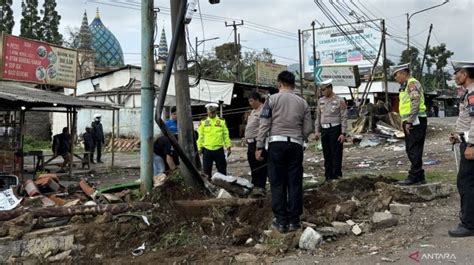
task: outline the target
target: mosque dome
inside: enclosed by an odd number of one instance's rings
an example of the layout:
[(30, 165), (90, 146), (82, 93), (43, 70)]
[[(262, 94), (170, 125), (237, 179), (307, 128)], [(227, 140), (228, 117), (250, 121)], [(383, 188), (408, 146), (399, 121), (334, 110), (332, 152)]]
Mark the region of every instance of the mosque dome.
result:
[(124, 66), (124, 61), (123, 52), (121, 46), (119, 42), (114, 35), (102, 22), (100, 18), (98, 10), (96, 16), (89, 26), (92, 37), (92, 41), (91, 44), (92, 48), (95, 52), (95, 67), (120, 67)]

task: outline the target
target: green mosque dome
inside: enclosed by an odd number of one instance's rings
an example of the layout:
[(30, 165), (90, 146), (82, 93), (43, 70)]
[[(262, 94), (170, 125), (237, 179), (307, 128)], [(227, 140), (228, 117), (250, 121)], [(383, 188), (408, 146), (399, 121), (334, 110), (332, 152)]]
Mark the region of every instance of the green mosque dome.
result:
[(124, 66), (124, 61), (123, 52), (121, 46), (119, 42), (113, 34), (102, 22), (100, 18), (98, 10), (95, 18), (89, 26), (92, 37), (92, 41), (91, 44), (92, 48), (95, 52), (95, 63), (96, 67), (120, 67)]

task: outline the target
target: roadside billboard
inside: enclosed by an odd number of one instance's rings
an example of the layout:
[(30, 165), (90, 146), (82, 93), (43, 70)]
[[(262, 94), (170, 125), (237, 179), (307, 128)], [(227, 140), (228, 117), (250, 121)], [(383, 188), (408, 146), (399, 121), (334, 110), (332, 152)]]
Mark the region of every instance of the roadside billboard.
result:
[(7, 80), (59, 86), (70, 88), (76, 88), (77, 54), (77, 50), (65, 48), (38, 41), (18, 37), (6, 34), (4, 34), (0, 40), (0, 80)]
[(257, 84), (275, 85), (279, 73), (285, 70), (287, 70), (287, 66), (278, 64), (270, 63), (266, 62), (256, 61), (256, 78)]
[(314, 77), (315, 75), (315, 83), (318, 84), (325, 80), (332, 79), (332, 85), (336, 86), (359, 87), (361, 82), (358, 67), (357, 65), (330, 65), (328, 66), (319, 66), (315, 68)]
[[(365, 23), (366, 24), (341, 25), (340, 27), (344, 32), (343, 34), (338, 27), (329, 27), (315, 30), (316, 54), (316, 65), (327, 65), (340, 64), (364, 66), (373, 66), (373, 62), (377, 55), (380, 44), (382, 34), (379, 29), (373, 25)], [(308, 36), (305, 40), (304, 44), (305, 54), (305, 72), (313, 72), (313, 41), (312, 36)], [(306, 31), (311, 35), (313, 31)]]

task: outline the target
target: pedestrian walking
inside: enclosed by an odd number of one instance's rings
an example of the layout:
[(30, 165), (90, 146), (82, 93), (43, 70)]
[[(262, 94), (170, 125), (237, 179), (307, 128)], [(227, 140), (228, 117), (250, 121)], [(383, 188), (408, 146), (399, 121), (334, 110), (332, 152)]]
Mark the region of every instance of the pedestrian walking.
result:
[(303, 209), (303, 148), (304, 142), (313, 130), (313, 126), (310, 112), (310, 108), (305, 100), (294, 93), (295, 83), (295, 77), (290, 71), (283, 71), (278, 76), (277, 81), (279, 93), (272, 95), (266, 100), (261, 114), (259, 130), (256, 146), (257, 150), (255, 154), (257, 160), (263, 161), (263, 152), (265, 141), (268, 141), (268, 162), (273, 214), (272, 227), (281, 232), (298, 230), (301, 226), (300, 219)]
[(448, 232), (451, 237), (461, 237), (474, 236), (474, 62), (452, 62), (454, 70), (454, 79), (457, 85), (461, 86), (464, 92), (459, 105), (459, 116), (456, 123), (456, 134), (451, 134), (450, 141), (454, 144), (460, 141), (460, 160), (459, 171), (457, 177), (457, 185), (461, 200), (460, 205), (460, 223), (457, 228)]
[(198, 129), (197, 147), (199, 152), (203, 157), (203, 172), (210, 177), (212, 176), (212, 168), (215, 161), (217, 171), (222, 174), (227, 175), (227, 164), (225, 150), (227, 151), (227, 156), (231, 155), (231, 143), (227, 126), (225, 120), (217, 116), (217, 110), (219, 106), (215, 103), (210, 103), (205, 106), (207, 110), (208, 116), (200, 122)]
[(258, 92), (253, 92), (248, 100), (252, 110), (247, 120), (247, 124), (245, 130), (245, 139), (248, 146), (247, 155), (248, 161), (251, 171), (252, 180), (251, 180), (254, 187), (251, 195), (256, 197), (265, 195), (265, 187), (267, 179), (267, 158), (265, 153), (262, 153), (263, 158), (264, 159), (260, 161), (256, 159), (255, 155), (256, 149), (256, 139), (257, 139), (260, 121), (260, 117), (263, 107), (262, 98)]
[(405, 135), (406, 152), (411, 164), (411, 166), (407, 178), (398, 182), (399, 185), (407, 185), (422, 184), (426, 183), (422, 159), (427, 126), (427, 116), (423, 90), (420, 82), (411, 75), (410, 64), (405, 64), (391, 67), (395, 80), (401, 85), (399, 95), (399, 112), (403, 123), (402, 124)]
[(318, 107), (316, 114), (315, 130), (316, 130), (315, 136), (316, 140), (321, 139), (323, 150), (325, 173), (325, 179), (329, 182), (337, 179), (342, 178), (343, 143), (344, 143), (346, 135), (347, 123), (347, 105), (344, 99), (336, 95), (333, 90), (332, 79), (330, 79), (320, 83), (320, 89), (323, 95), (319, 100)]

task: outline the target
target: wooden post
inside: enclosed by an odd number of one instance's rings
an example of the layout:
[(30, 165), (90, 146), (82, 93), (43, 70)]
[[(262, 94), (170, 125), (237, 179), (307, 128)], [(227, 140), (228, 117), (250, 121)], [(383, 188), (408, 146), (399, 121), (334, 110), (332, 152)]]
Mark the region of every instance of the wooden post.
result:
[(113, 110), (112, 128), (111, 135), (111, 154), (112, 158), (111, 163), (111, 167), (113, 170), (114, 166), (114, 160), (115, 156), (114, 147), (115, 133), (114, 135), (115, 127), (115, 110)]

